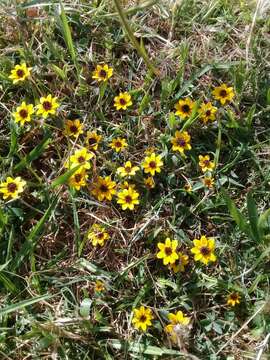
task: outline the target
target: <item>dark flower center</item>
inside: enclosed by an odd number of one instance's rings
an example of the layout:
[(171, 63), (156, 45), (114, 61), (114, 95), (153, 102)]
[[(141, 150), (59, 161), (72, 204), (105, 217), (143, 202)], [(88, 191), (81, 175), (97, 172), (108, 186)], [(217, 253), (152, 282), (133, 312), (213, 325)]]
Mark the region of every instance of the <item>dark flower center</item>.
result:
[(188, 113), (190, 110), (190, 106), (186, 104), (185, 103), (182, 107), (182, 111), (185, 113)]
[(201, 254), (205, 256), (209, 255), (211, 251), (210, 250), (207, 246), (204, 246), (200, 248), (200, 250)]
[(108, 192), (109, 189), (108, 189), (107, 185), (103, 184), (100, 186), (100, 191), (104, 193)]
[(220, 90), (220, 96), (222, 97), (226, 97), (227, 95), (227, 91), (225, 89), (221, 89), (223, 90)]
[(238, 298), (237, 294), (235, 293), (234, 293), (230, 295), (230, 299), (236, 301)]
[(51, 102), (47, 101), (44, 101), (42, 105), (44, 109), (44, 110), (49, 111), (47, 110), (51, 110), (52, 106)]
[(84, 163), (85, 162), (85, 158), (82, 156), (81, 155), (78, 159), (79, 164), (80, 163)]
[(79, 130), (78, 129), (76, 125), (71, 125), (70, 128), (70, 132), (75, 133)]
[(186, 141), (183, 139), (178, 139), (178, 141), (177, 141), (179, 146), (182, 147), (184, 147), (186, 145)]
[(118, 141), (116, 142), (115, 143), (115, 147), (121, 148), (122, 147), (122, 143)]
[(172, 251), (171, 247), (165, 247), (165, 253), (168, 257), (169, 256), (172, 254)]
[(210, 162), (209, 160), (204, 160), (203, 162), (205, 166), (208, 166)]
[(23, 109), (19, 111), (19, 116), (20, 114), (21, 118), (25, 118), (24, 119), (28, 117), (28, 111), (25, 109)]
[(103, 69), (102, 68), (99, 72), (99, 76), (102, 78), (106, 78), (107, 74), (107, 72)]
[(142, 322), (145, 322), (147, 319), (145, 315), (141, 315), (139, 319), (141, 323)]
[(120, 102), (121, 105), (126, 105), (126, 100), (124, 98), (120, 98), (119, 102)]
[(19, 70), (18, 69), (16, 73), (18, 77), (23, 77), (25, 74), (24, 70), (20, 69)]
[(79, 183), (80, 182), (82, 177), (81, 174), (76, 174), (74, 177), (76, 182)]
[(131, 167), (127, 166), (126, 168), (125, 166), (125, 171), (128, 173), (132, 172), (131, 171)]
[(209, 110), (207, 110), (205, 114), (206, 116), (210, 116), (211, 115), (211, 111)]
[(149, 164), (149, 167), (153, 169), (157, 168), (156, 167), (156, 162), (155, 161), (151, 161)]
[(132, 197), (129, 195), (128, 194), (125, 198), (126, 203), (131, 203), (132, 201)]
[(101, 239), (99, 240), (103, 239), (104, 235), (102, 232), (99, 232), (97, 235), (98, 239)]
[(14, 193), (17, 189), (17, 185), (14, 183), (9, 183), (7, 186), (7, 188), (10, 193)]
[(96, 144), (96, 139), (94, 138), (89, 138), (88, 141), (89, 145), (93, 145)]

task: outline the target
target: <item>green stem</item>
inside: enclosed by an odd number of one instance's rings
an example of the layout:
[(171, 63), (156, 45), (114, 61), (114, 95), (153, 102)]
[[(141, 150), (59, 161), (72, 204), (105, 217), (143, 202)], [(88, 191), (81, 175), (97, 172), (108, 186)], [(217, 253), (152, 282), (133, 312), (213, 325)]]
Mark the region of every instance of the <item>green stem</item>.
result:
[(118, 14), (122, 23), (124, 30), (125, 30), (130, 41), (141, 57), (142, 57), (151, 73), (157, 75), (158, 77), (159, 73), (158, 70), (154, 67), (145, 51), (140, 45), (134, 35), (130, 26), (129, 25), (128, 20), (122, 8), (119, 0), (113, 0)]

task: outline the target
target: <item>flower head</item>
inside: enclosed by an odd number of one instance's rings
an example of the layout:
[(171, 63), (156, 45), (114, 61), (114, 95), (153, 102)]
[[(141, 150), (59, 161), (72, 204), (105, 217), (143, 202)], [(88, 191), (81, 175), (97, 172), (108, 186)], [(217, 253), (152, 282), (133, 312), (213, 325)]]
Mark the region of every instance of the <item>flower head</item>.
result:
[(182, 154), (183, 154), (185, 150), (189, 150), (191, 149), (190, 140), (191, 138), (187, 131), (181, 132), (176, 130), (175, 135), (171, 140), (172, 146), (173, 144), (172, 149), (174, 151), (178, 151)]
[(98, 280), (95, 282), (94, 290), (95, 292), (100, 293), (104, 291), (106, 289), (104, 283), (102, 281)]
[(189, 263), (189, 259), (188, 255), (183, 254), (182, 252), (178, 252), (178, 259), (174, 262), (176, 263), (171, 264), (170, 267), (173, 271), (174, 273), (183, 272), (185, 271), (185, 266)]
[(178, 336), (179, 332), (180, 334), (184, 332), (182, 331), (185, 331), (185, 327), (189, 324), (190, 320), (190, 318), (184, 315), (182, 311), (177, 311), (177, 313), (170, 313), (168, 314), (168, 318), (170, 322), (165, 328), (165, 330), (171, 337), (173, 341), (177, 341)]
[(180, 99), (177, 104), (176, 102), (175, 108), (176, 110), (175, 114), (179, 116), (183, 119), (184, 119), (190, 116), (194, 107), (195, 103), (189, 98), (185, 98), (187, 99)]
[(211, 102), (206, 102), (208, 103), (202, 103), (199, 109), (198, 110), (199, 116), (203, 123), (206, 124), (210, 121), (215, 121), (216, 117), (217, 108), (213, 106)]
[(124, 165), (123, 167), (119, 167), (117, 170), (117, 171), (121, 177), (125, 177), (132, 176), (136, 175), (136, 173), (139, 169), (139, 167), (137, 166), (132, 166), (131, 162), (129, 161), (127, 161)]
[(212, 161), (210, 161), (210, 156), (208, 155), (202, 156), (204, 155), (199, 155), (199, 165), (202, 171), (202, 172), (211, 171), (215, 168), (215, 163)]
[(10, 71), (12, 72), (11, 73), (9, 77), (12, 81), (13, 79), (13, 84), (15, 84), (26, 79), (30, 76), (30, 72), (31, 68), (28, 68), (26, 65), (26, 63), (22, 63), (21, 65), (16, 65), (14, 69)]
[(221, 104), (224, 105), (228, 102), (231, 102), (235, 95), (233, 88), (234, 87), (229, 87), (225, 84), (223, 84), (215, 88), (214, 89), (212, 93), (215, 99), (220, 101)]
[(69, 167), (70, 164), (72, 169), (74, 167), (80, 165), (81, 165), (80, 169), (90, 169), (91, 166), (89, 161), (94, 155), (93, 153), (89, 152), (87, 148), (83, 147), (82, 149), (79, 149), (75, 151), (73, 155), (71, 155), (69, 159), (66, 163), (66, 167)]
[(87, 235), (87, 237), (92, 243), (92, 245), (96, 247), (97, 245), (104, 246), (105, 241), (109, 239), (110, 237), (110, 235), (105, 231), (104, 227), (100, 226), (101, 225), (94, 223), (96, 224), (93, 224)]
[(98, 135), (96, 131), (88, 131), (87, 134), (86, 139), (85, 141), (87, 146), (90, 150), (94, 150), (96, 151), (98, 147), (100, 140), (101, 142), (102, 136), (100, 135)]
[(114, 98), (114, 105), (116, 108), (116, 110), (120, 110), (121, 109), (126, 110), (127, 108), (128, 107), (132, 105), (131, 95), (127, 92), (122, 93), (121, 91), (120, 94)]
[(119, 152), (123, 150), (124, 148), (128, 146), (128, 145), (125, 139), (118, 137), (119, 138), (114, 138), (110, 144), (110, 147), (117, 152)]
[(150, 176), (146, 178), (145, 177), (144, 182), (145, 186), (149, 189), (153, 189), (155, 186), (155, 182), (153, 177)]
[(69, 179), (69, 186), (74, 187), (76, 190), (80, 190), (80, 188), (86, 186), (87, 184), (88, 174), (87, 176), (86, 172), (84, 168), (81, 169), (81, 168), (75, 172)]
[(200, 261), (206, 265), (210, 262), (214, 262), (216, 261), (216, 257), (214, 253), (215, 247), (215, 240), (212, 238), (207, 238), (207, 237), (203, 235), (200, 239), (194, 239), (193, 242), (194, 246), (191, 250), (191, 252), (195, 255), (194, 257), (195, 261)]
[(163, 264), (166, 265), (170, 264), (174, 264), (175, 262), (179, 257), (176, 251), (178, 245), (178, 241), (176, 240), (171, 240), (168, 238), (166, 238), (165, 243), (158, 243), (158, 245), (157, 245), (160, 251), (156, 254), (157, 258), (162, 259), (163, 259)]
[(155, 153), (152, 153), (148, 156), (146, 156), (142, 164), (142, 168), (143, 167), (145, 173), (150, 173), (152, 177), (153, 176), (154, 176), (156, 172), (159, 173), (161, 172), (161, 167), (163, 166), (163, 162), (160, 155), (156, 155)]
[(139, 204), (139, 199), (138, 201), (139, 194), (136, 190), (130, 187), (126, 188), (128, 189), (124, 189), (118, 192), (117, 196), (118, 198), (117, 203), (121, 205), (123, 211), (124, 210), (128, 209), (130, 210), (134, 210), (134, 206)]
[(184, 186), (184, 190), (185, 192), (190, 194), (191, 192), (192, 194), (193, 189), (191, 183), (187, 182)]
[(133, 310), (133, 316), (132, 323), (133, 323), (135, 328), (139, 330), (140, 328), (142, 331), (146, 331), (148, 326), (151, 326), (153, 317), (151, 309), (147, 308), (143, 307), (145, 306), (140, 306), (140, 308), (136, 309)]
[(209, 189), (213, 189), (215, 181), (214, 180), (211, 176), (209, 177), (205, 176), (202, 180), (203, 183), (205, 187), (207, 187)]
[(14, 119), (15, 117), (15, 122), (20, 124), (22, 127), (25, 123), (26, 122), (30, 122), (31, 120), (31, 116), (34, 112), (34, 108), (32, 104), (28, 104), (28, 105), (23, 101), (21, 105), (20, 106), (16, 108), (16, 112), (13, 113)]
[(6, 181), (1, 183), (0, 184), (0, 193), (4, 194), (3, 195), (3, 199), (5, 200), (11, 198), (11, 199), (15, 199), (19, 197), (19, 194), (23, 192), (26, 184), (26, 181), (25, 181), (19, 177), (14, 178), (8, 177), (7, 177)]
[(81, 120), (75, 119), (77, 120), (67, 120), (65, 123), (65, 133), (66, 135), (71, 137), (72, 136), (76, 138), (81, 134), (83, 133), (83, 124), (79, 121)]
[(103, 178), (99, 176), (97, 182), (94, 184), (93, 185), (91, 192), (99, 201), (107, 200), (111, 201), (112, 200), (112, 196), (115, 194), (116, 190), (115, 191), (116, 184), (115, 182), (111, 180), (110, 176)]
[(241, 296), (236, 292), (234, 292), (230, 294), (229, 295), (227, 298), (227, 305), (234, 307), (235, 305), (240, 304)]
[(106, 64), (104, 65), (97, 65), (96, 68), (93, 73), (92, 78), (95, 79), (100, 82), (101, 81), (107, 81), (113, 74), (113, 68), (111, 68)]
[(55, 115), (56, 111), (59, 106), (59, 104), (57, 101), (57, 97), (52, 97), (52, 95), (50, 94), (46, 97), (42, 97), (40, 98), (40, 102), (37, 106), (37, 115), (42, 115), (43, 118), (47, 118), (49, 114), (50, 115)]

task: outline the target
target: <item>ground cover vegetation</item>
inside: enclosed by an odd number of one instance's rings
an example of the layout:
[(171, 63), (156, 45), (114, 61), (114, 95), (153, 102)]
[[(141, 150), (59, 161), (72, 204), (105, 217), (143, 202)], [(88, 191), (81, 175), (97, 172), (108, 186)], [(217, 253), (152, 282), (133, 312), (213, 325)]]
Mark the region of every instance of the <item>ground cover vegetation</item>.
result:
[(30, 1), (2, 0), (0, 6), (0, 316), (0, 359), (67, 359), (267, 359), (270, 327), (269, 268), (270, 245), (269, 171), (269, 112), (270, 108), (269, 57), (270, 27), (268, 2), (239, 0), (125, 1), (116, 0)]

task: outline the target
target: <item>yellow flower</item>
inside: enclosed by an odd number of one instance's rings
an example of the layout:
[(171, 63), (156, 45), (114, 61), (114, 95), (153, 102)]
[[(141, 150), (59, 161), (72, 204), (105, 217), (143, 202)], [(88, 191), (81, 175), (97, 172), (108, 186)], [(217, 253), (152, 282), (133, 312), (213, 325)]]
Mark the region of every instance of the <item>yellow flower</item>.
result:
[(71, 155), (67, 162), (66, 161), (65, 167), (69, 168), (69, 167), (73, 168), (79, 165), (81, 165), (80, 170), (85, 169), (90, 169), (91, 166), (89, 161), (94, 155), (93, 153), (89, 152), (88, 152), (87, 148), (83, 147), (82, 149), (79, 149), (75, 151), (73, 155)]
[(90, 150), (94, 150), (96, 151), (98, 147), (100, 140), (101, 142), (102, 136), (100, 135), (98, 135), (96, 131), (88, 131), (87, 134), (86, 139), (86, 143)]
[(32, 104), (28, 104), (28, 105), (23, 101), (21, 105), (20, 106), (16, 108), (16, 112), (14, 113), (13, 114), (16, 123), (20, 123), (21, 127), (22, 126), (26, 123), (24, 122), (30, 122), (31, 120), (31, 116), (34, 112), (34, 108)]
[(140, 306), (140, 308), (136, 309), (133, 310), (133, 316), (132, 323), (133, 323), (135, 328), (139, 330), (141, 328), (142, 331), (146, 331), (148, 326), (151, 326), (153, 317), (151, 309), (145, 308), (144, 306)]
[(185, 271), (185, 267), (189, 262), (189, 257), (181, 252), (178, 252), (178, 258), (175, 262), (175, 263), (170, 265), (170, 267), (173, 271), (174, 273), (183, 272)]
[(161, 168), (163, 165), (163, 161), (161, 160), (161, 156), (154, 153), (153, 153), (148, 156), (146, 156), (142, 164), (142, 168), (143, 167), (145, 173), (150, 173), (151, 176), (154, 176), (156, 172), (159, 173), (161, 172)]
[(94, 291), (99, 293), (104, 291), (106, 289), (104, 283), (102, 281), (98, 280), (95, 282), (95, 284)]
[(208, 155), (202, 156), (204, 155), (199, 155), (199, 165), (202, 171), (202, 172), (211, 171), (215, 168), (215, 163), (212, 161), (210, 161), (210, 156)]
[(67, 120), (65, 124), (65, 134), (68, 136), (72, 136), (76, 138), (81, 134), (83, 133), (83, 124), (81, 124), (80, 120), (76, 119), (77, 120)]
[(126, 181), (123, 182), (125, 183), (120, 184), (120, 189), (127, 189), (132, 188), (130, 189), (135, 189), (135, 184), (131, 184)]
[(6, 181), (1, 183), (0, 184), (0, 193), (4, 194), (3, 195), (3, 199), (5, 200), (9, 198), (14, 199), (18, 198), (20, 193), (22, 193), (26, 184), (26, 181), (25, 181), (19, 177), (14, 178), (8, 177), (7, 177)]
[(205, 187), (209, 188), (207, 189), (212, 189), (214, 187), (214, 183), (215, 183), (213, 178), (211, 177), (204, 177), (202, 180), (203, 183)]
[(98, 80), (99, 82), (101, 81), (105, 81), (109, 79), (113, 74), (113, 69), (111, 68), (106, 64), (104, 65), (97, 65), (95, 70), (93, 73), (92, 78)]
[(200, 119), (201, 119), (204, 124), (206, 124), (210, 121), (215, 121), (216, 117), (217, 108), (213, 106), (211, 102), (206, 102), (208, 103), (202, 103), (198, 111)]
[(115, 182), (111, 180), (110, 176), (103, 178), (99, 176), (98, 179), (97, 183), (94, 184), (91, 192), (99, 201), (103, 201), (105, 199), (111, 201), (112, 199), (112, 195), (114, 195), (116, 191), (115, 189), (116, 185), (116, 183)]
[(69, 179), (69, 184), (70, 186), (75, 188), (76, 190), (80, 190), (80, 188), (86, 186), (87, 184), (88, 175), (86, 173), (84, 168), (80, 169), (74, 173)]
[(128, 145), (125, 139), (119, 137), (114, 139), (113, 139), (111, 143), (110, 142), (110, 147), (117, 152), (119, 152), (123, 150), (124, 148), (128, 146)]
[(194, 257), (195, 261), (200, 261), (206, 265), (210, 262), (214, 262), (216, 261), (216, 257), (214, 253), (215, 247), (215, 240), (212, 238), (208, 238), (205, 236), (201, 236), (201, 238), (199, 239), (195, 239), (193, 240), (194, 246), (191, 250), (191, 252), (195, 255)]
[(52, 95), (50, 94), (46, 97), (41, 97), (40, 100), (40, 104), (37, 105), (37, 115), (42, 115), (44, 119), (48, 117), (48, 115), (53, 115), (55, 114), (58, 107), (59, 107), (59, 103), (57, 101), (57, 97), (52, 97)]
[(241, 297), (240, 296), (237, 292), (234, 292), (230, 294), (229, 295), (227, 299), (227, 305), (234, 307), (235, 305), (240, 304)]
[(191, 193), (193, 189), (192, 190), (192, 185), (190, 183), (186, 183), (184, 186), (184, 188), (185, 192), (190, 193)]
[(120, 110), (121, 109), (126, 110), (127, 108), (128, 107), (132, 105), (131, 97), (129, 93), (127, 92), (123, 92), (125, 93), (120, 92), (119, 96), (116, 96), (114, 99), (114, 105), (116, 108), (116, 110)]
[(144, 178), (144, 182), (145, 186), (149, 189), (153, 189), (155, 186), (155, 182), (153, 177), (150, 176), (148, 177), (145, 179)]
[(178, 311), (175, 314), (171, 313), (168, 314), (168, 318), (170, 322), (170, 324), (165, 327), (165, 331), (170, 335), (173, 341), (177, 341), (178, 335), (179, 333), (179, 335), (185, 331), (184, 327), (188, 325), (190, 321), (190, 318), (184, 315), (182, 311)]
[(123, 189), (123, 190), (118, 192), (117, 196), (118, 198), (117, 203), (121, 205), (123, 210), (129, 209), (130, 210), (134, 210), (134, 206), (139, 204), (139, 199), (138, 201), (139, 194), (137, 191), (130, 187), (127, 189)]
[(190, 140), (191, 138), (187, 131), (182, 132), (178, 131), (175, 132), (175, 137), (172, 138), (171, 142), (173, 146), (172, 145), (172, 150), (174, 151), (178, 151), (182, 154), (183, 154), (185, 150), (189, 150), (191, 149)]
[(97, 245), (104, 246), (105, 241), (109, 239), (110, 237), (110, 235), (106, 232), (104, 228), (98, 224), (93, 224), (90, 230), (87, 235), (87, 237), (92, 243), (92, 245), (96, 247)]
[(127, 161), (124, 166), (125, 167), (119, 167), (117, 170), (121, 177), (133, 176), (137, 174), (136, 173), (139, 169), (139, 167), (137, 166), (132, 166), (131, 162), (129, 161)]
[(28, 68), (26, 65), (26, 63), (22, 63), (21, 65), (16, 65), (14, 69), (12, 70), (10, 75), (9, 77), (12, 81), (13, 79), (13, 84), (15, 84), (21, 81), (23, 81), (30, 76), (30, 72), (31, 68)]
[(231, 102), (235, 95), (233, 88), (234, 87), (227, 87), (227, 85), (226, 84), (222, 84), (222, 85), (215, 88), (214, 89), (212, 93), (215, 99), (220, 101), (221, 104), (225, 106), (226, 102)]
[(181, 98), (175, 106), (176, 111), (175, 114), (179, 116), (183, 119), (184, 119), (190, 116), (194, 107), (194, 103), (195, 104), (190, 98), (187, 98), (183, 100)]
[(159, 259), (163, 259), (163, 264), (166, 265), (170, 264), (174, 264), (175, 262), (179, 257), (176, 251), (176, 249), (178, 245), (178, 241), (176, 240), (171, 240), (168, 238), (166, 238), (165, 243), (158, 243), (157, 245), (160, 251), (157, 254), (157, 258)]

